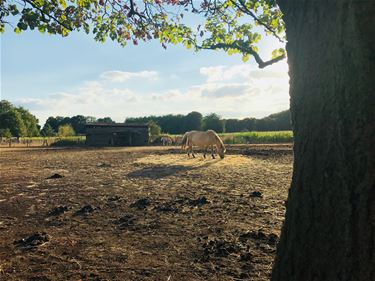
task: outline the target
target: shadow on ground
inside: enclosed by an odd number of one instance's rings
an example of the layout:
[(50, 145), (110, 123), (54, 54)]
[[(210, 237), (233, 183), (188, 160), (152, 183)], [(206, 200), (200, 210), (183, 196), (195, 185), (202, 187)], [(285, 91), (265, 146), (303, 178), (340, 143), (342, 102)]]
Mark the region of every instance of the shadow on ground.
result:
[(127, 177), (134, 178), (143, 178), (158, 179), (178, 174), (183, 172), (201, 169), (210, 166), (215, 163), (217, 162), (217, 160), (215, 161), (211, 161), (206, 163), (202, 165), (196, 166), (174, 165), (156, 165), (149, 167), (145, 167), (135, 171), (128, 173)]

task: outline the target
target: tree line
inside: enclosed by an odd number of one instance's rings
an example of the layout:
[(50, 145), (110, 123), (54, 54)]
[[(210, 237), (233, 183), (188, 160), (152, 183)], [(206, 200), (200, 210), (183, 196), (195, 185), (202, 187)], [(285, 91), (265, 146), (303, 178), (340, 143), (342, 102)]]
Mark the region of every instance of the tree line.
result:
[[(178, 114), (171, 114), (160, 116), (150, 116), (131, 118), (126, 118), (125, 123), (129, 124), (133, 123), (149, 123), (152, 131), (173, 134), (182, 134), (187, 131), (196, 130), (205, 130), (212, 129), (219, 133), (228, 132), (259, 131), (270, 131), (291, 130), (290, 111), (286, 110), (260, 119), (253, 118), (235, 119), (224, 119), (214, 113), (204, 116), (200, 113), (196, 111), (191, 112), (186, 115)], [(98, 118), (91, 116), (76, 115), (72, 117), (52, 116), (48, 118), (42, 129), (38, 124), (38, 119), (26, 109), (22, 107), (16, 107), (6, 100), (0, 100), (0, 137), (19, 137), (56, 136), (81, 135), (85, 134), (85, 125), (88, 123), (115, 123), (110, 117)]]
[(85, 132), (85, 125), (88, 123), (98, 122), (103, 123), (115, 123), (110, 117), (106, 117), (97, 119), (97, 118), (90, 116), (77, 115), (72, 117), (63, 117), (59, 116), (55, 117), (49, 117), (44, 124), (43, 128), (38, 124), (39, 120), (25, 108), (21, 107), (17, 107), (8, 101), (4, 100), (0, 100), (0, 137), (10, 138), (11, 137), (34, 137), (43, 136), (47, 137), (52, 136), (60, 136), (83, 135)]
[[(85, 134), (85, 125), (89, 123), (115, 123), (110, 117), (98, 118), (90, 116), (76, 115), (72, 117), (64, 117), (58, 116), (54, 117), (52, 116), (47, 119), (41, 131), (41, 135), (45, 136), (66, 135), (81, 135)], [(69, 133), (67, 132), (69, 129)]]
[(161, 127), (161, 132), (172, 134), (181, 134), (187, 131), (196, 130), (205, 130), (212, 129), (219, 133), (228, 132), (260, 131), (272, 131), (291, 130), (291, 119), (289, 110), (284, 110), (286, 111), (279, 112), (260, 119), (253, 118), (235, 119), (224, 119), (214, 113), (204, 116), (201, 113), (194, 111), (186, 115), (178, 114), (174, 115), (172, 114), (160, 116), (150, 116), (131, 118), (126, 118), (125, 123), (149, 123), (156, 124)]

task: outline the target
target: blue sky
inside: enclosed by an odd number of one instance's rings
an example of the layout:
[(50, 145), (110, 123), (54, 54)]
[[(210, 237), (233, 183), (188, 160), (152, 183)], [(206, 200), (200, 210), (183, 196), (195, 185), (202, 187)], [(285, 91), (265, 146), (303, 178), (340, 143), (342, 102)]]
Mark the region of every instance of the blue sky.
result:
[[(187, 113), (195, 110), (205, 114), (215, 112), (227, 118), (261, 117), (289, 108), (287, 65), (286, 60), (262, 70), (258, 69), (252, 58), (244, 64), (239, 55), (229, 56), (219, 51), (204, 51), (196, 53), (181, 46), (170, 46), (165, 50), (155, 41), (143, 43), (137, 46), (129, 45), (124, 48), (113, 42), (99, 43), (94, 41), (92, 37), (83, 33), (74, 33), (65, 38), (32, 32), (24, 32), (18, 36), (9, 29), (1, 36), (1, 99), (6, 99), (17, 105), (22, 105), (38, 117), (42, 125), (48, 116), (71, 116), (79, 114), (100, 117), (108, 116), (121, 123), (127, 117), (141, 116), (154, 114)], [(267, 58), (274, 47), (278, 47), (276, 39), (267, 38), (260, 47), (262, 55)]]

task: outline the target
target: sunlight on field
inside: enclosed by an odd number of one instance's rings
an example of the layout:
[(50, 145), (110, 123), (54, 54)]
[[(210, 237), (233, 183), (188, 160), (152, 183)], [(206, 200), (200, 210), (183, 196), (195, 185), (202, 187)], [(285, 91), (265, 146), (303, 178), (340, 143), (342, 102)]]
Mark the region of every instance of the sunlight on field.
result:
[(248, 164), (252, 162), (251, 158), (240, 155), (227, 155), (222, 161), (218, 156), (216, 159), (212, 159), (210, 155), (205, 156), (208, 158), (203, 158), (202, 154), (196, 154), (196, 158), (188, 157), (187, 155), (175, 154), (167, 155), (150, 155), (142, 158), (137, 161), (137, 163), (144, 164), (162, 165), (171, 166), (179, 165), (189, 167), (220, 166), (220, 167), (227, 166), (241, 165)]

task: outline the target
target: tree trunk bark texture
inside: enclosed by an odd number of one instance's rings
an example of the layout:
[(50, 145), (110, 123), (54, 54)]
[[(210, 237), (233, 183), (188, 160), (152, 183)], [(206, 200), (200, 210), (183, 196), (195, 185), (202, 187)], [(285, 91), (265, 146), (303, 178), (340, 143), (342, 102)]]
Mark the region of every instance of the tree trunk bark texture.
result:
[(288, 42), (287, 47), (290, 81), (290, 96), (292, 119), (294, 134), (294, 172), (288, 199), (285, 219), (272, 275), (272, 281), (375, 281), (375, 275), (375, 144), (375, 0), (278, 0), (278, 4), (283, 12)]

